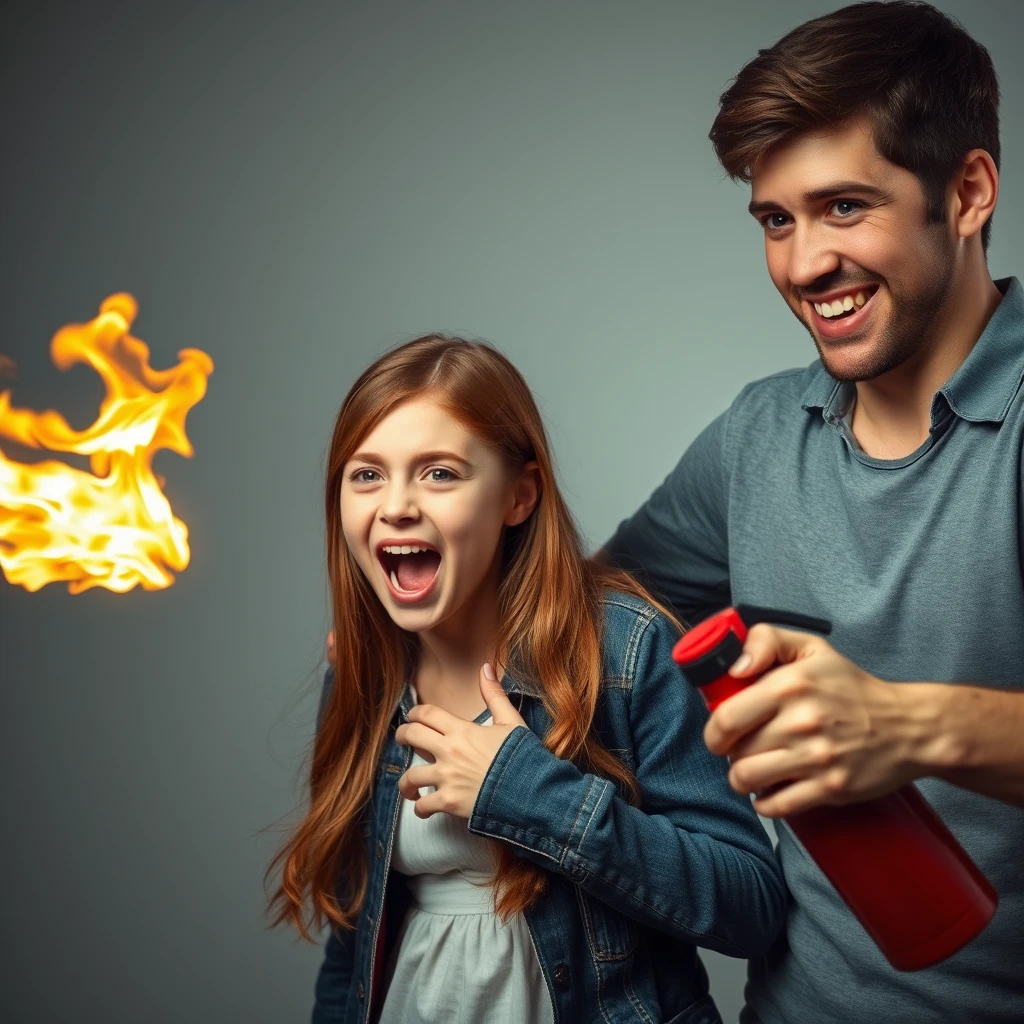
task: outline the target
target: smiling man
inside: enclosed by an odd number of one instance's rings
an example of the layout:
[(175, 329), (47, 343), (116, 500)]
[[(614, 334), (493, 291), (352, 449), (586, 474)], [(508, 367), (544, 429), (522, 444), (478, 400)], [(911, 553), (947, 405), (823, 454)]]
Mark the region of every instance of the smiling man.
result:
[[(638, 570), (691, 623), (731, 603), (771, 606), (831, 619), (832, 641), (767, 626), (755, 626), (733, 674), (764, 677), (717, 709), (704, 732), (709, 748), (732, 759), (731, 784), (778, 822), (778, 852), (792, 897), (786, 930), (768, 957), (751, 963), (744, 1024), (1019, 1022), (1024, 1016), (1024, 577), (1022, 570), (1024, 413), (1024, 291), (1016, 279), (991, 280), (985, 254), (999, 186), (998, 87), (989, 54), (952, 21), (926, 4), (894, 2), (857, 4), (800, 26), (746, 65), (724, 96), (710, 137), (728, 174), (751, 185), (750, 211), (761, 225), (771, 281), (819, 350), (813, 365), (753, 383), (698, 437), (666, 480), (605, 546), (603, 557)], [(879, 795), (914, 780), (1001, 894), (997, 914), (978, 938), (946, 961), (921, 973), (902, 974), (892, 969), (781, 819), (813, 805), (851, 803)]]

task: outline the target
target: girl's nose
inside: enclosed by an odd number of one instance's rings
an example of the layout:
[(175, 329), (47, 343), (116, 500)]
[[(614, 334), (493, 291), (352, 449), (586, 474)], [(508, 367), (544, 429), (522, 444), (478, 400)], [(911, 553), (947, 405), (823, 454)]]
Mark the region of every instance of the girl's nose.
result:
[(381, 506), (379, 516), (381, 521), (390, 525), (397, 525), (404, 522), (415, 521), (419, 515), (412, 489), (402, 484), (393, 484), (388, 490), (387, 494)]

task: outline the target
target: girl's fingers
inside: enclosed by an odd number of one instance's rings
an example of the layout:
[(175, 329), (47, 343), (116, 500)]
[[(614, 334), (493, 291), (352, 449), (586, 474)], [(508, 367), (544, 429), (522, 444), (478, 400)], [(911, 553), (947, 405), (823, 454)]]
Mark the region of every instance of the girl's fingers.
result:
[(415, 722), (413, 723), (403, 724), (396, 730), (395, 739), (400, 745), (411, 746), (418, 750), (425, 751), (436, 758), (444, 749), (445, 737), (440, 733), (424, 724)]
[(436, 706), (428, 704), (418, 704), (412, 708), (408, 715), (409, 722), (423, 723), (439, 733), (446, 734), (454, 730), (460, 725), (465, 724), (464, 720)]
[(414, 811), (417, 817), (424, 819), (428, 818), (435, 813), (446, 811), (448, 808), (447, 799), (438, 792), (435, 792), (430, 794), (423, 796), (416, 800), (414, 806)]
[(417, 765), (408, 769), (401, 777), (399, 781), (399, 792), (405, 799), (418, 800), (420, 789), (428, 787), (437, 787), (440, 783), (439, 772), (435, 765)]

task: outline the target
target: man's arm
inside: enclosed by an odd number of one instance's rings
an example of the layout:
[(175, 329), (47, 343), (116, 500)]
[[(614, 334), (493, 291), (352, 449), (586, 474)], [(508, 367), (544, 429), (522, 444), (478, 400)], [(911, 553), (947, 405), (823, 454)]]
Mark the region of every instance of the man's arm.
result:
[(724, 413), (702, 431), (662, 483), (633, 515), (624, 521), (593, 558), (601, 563), (631, 571), (684, 621), (695, 622), (730, 603), (727, 524), (728, 487), (724, 451), (729, 412)]
[(720, 706), (706, 725), (705, 739), (711, 751), (731, 757), (730, 784), (740, 793), (768, 793), (755, 799), (754, 808), (767, 817), (785, 817), (820, 804), (846, 804), (876, 797), (918, 777), (933, 776), (1014, 805), (1024, 805), (1024, 694), (967, 685), (929, 682), (886, 682), (864, 671), (818, 637), (761, 624), (750, 631), (743, 655), (730, 672), (738, 678), (764, 676)]

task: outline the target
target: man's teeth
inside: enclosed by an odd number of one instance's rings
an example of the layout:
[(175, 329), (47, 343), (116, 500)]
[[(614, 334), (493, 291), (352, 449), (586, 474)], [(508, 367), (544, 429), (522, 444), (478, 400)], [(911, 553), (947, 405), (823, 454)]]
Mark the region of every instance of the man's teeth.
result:
[(397, 555), (406, 555), (414, 553), (426, 552), (433, 550), (427, 547), (423, 547), (414, 545), (393, 545), (382, 548), (385, 553)]
[(851, 310), (855, 307), (859, 309), (864, 306), (868, 298), (862, 290), (853, 295), (847, 295), (840, 299), (835, 300), (829, 303), (814, 303), (814, 308), (822, 317), (829, 318)]

